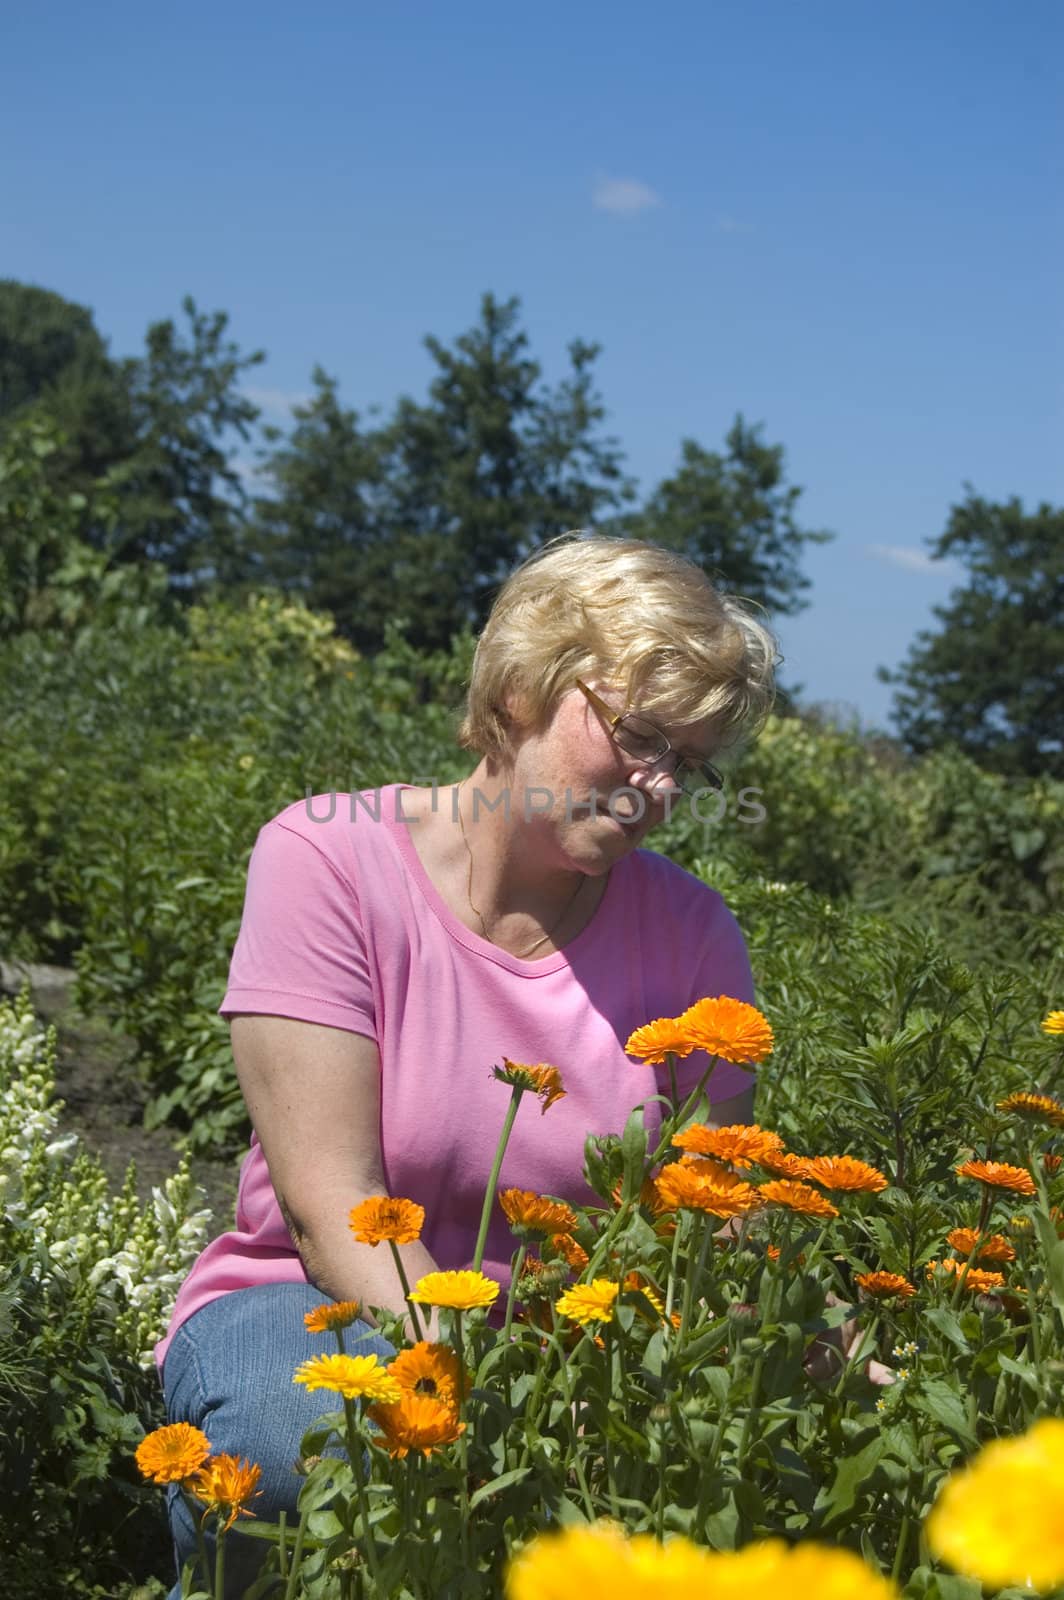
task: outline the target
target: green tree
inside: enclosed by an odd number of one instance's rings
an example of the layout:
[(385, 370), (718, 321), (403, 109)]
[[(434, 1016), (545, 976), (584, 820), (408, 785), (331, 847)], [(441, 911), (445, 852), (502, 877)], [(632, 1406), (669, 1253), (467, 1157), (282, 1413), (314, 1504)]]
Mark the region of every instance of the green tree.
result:
[(640, 510), (624, 520), (630, 535), (676, 549), (701, 566), (724, 589), (757, 602), (774, 614), (793, 615), (808, 603), (803, 597), (811, 582), (799, 566), (806, 546), (830, 541), (833, 533), (798, 527), (795, 508), (803, 490), (785, 482), (783, 446), (763, 443), (760, 426), (749, 426), (739, 414), (727, 435), (725, 453), (708, 450), (691, 438), (682, 440), (680, 465), (674, 475), (660, 483)]
[(477, 324), (448, 347), (432, 336), (425, 341), (436, 368), (425, 403), (404, 397), (381, 427), (364, 432), (356, 414), (340, 406), (333, 382), (316, 373), (317, 395), (308, 408), (297, 409), (294, 433), (264, 463), (274, 493), (256, 507), (260, 578), (271, 578), (305, 594), (312, 605), (332, 609), (345, 633), (364, 650), (380, 646), (389, 617), (404, 617), (410, 641), (427, 648), (445, 647), (454, 634), (484, 621), (495, 589), (514, 563), (551, 536), (610, 512), (630, 495), (617, 443), (600, 432), (605, 410), (593, 384), (597, 348), (577, 339), (569, 346), (569, 371), (554, 387), (543, 381), (541, 365), (530, 356), (517, 298), (501, 302), (485, 294)]
[(895, 672), (880, 668), (880, 679), (898, 686), (891, 714), (905, 744), (917, 754), (951, 743), (990, 771), (1064, 777), (1064, 510), (1045, 503), (1026, 513), (1019, 498), (992, 504), (965, 485), (967, 499), (952, 507), (945, 531), (929, 545), (933, 560), (958, 559), (967, 567), (967, 581), (953, 592), (947, 604), (933, 608), (939, 628), (918, 633), (905, 662)]

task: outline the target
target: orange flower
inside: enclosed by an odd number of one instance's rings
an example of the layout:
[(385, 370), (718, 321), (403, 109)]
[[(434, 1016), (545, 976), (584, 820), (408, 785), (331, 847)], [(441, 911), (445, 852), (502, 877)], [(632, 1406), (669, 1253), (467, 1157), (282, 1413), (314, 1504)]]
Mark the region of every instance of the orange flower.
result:
[(764, 1165), (763, 1157), (775, 1155), (783, 1151), (783, 1141), (777, 1133), (761, 1129), (759, 1125), (732, 1125), (716, 1129), (698, 1123), (673, 1137), (673, 1145), (691, 1153), (713, 1157), (737, 1167), (748, 1168), (754, 1163)]
[(552, 1251), (566, 1261), (572, 1270), (581, 1271), (588, 1263), (588, 1254), (571, 1234), (566, 1232), (553, 1235), (549, 1242)]
[(324, 1332), (343, 1329), (351, 1325), (358, 1317), (361, 1308), (359, 1301), (343, 1301), (335, 1303), (325, 1302), (304, 1315), (306, 1329), (311, 1332)]
[(397, 1354), (388, 1367), (389, 1375), (396, 1379), (405, 1392), (430, 1398), (457, 1410), (461, 1396), (469, 1391), (468, 1373), (463, 1380), (457, 1355), (450, 1345), (421, 1341)]
[(786, 1151), (766, 1152), (758, 1159), (758, 1164), (767, 1171), (783, 1178), (805, 1179), (806, 1174), (806, 1159)]
[(554, 1102), (565, 1095), (559, 1070), (554, 1066), (547, 1064), (530, 1065), (513, 1062), (504, 1057), (502, 1067), (493, 1067), (493, 1074), (499, 1081), (536, 1094), (541, 1102), (541, 1114), (545, 1112)]
[(649, 1064), (662, 1064), (670, 1054), (679, 1057), (686, 1057), (696, 1047), (677, 1018), (662, 1018), (646, 1024), (634, 1031), (628, 1039), (625, 1048), (627, 1054), (640, 1058)]
[(873, 1298), (889, 1298), (895, 1296), (910, 1298), (916, 1295), (916, 1289), (904, 1276), (886, 1271), (876, 1271), (862, 1274), (855, 1274), (854, 1282), (864, 1293)]
[(1060, 1154), (1047, 1152), (1043, 1156), (1043, 1169), (1048, 1176), (1053, 1176), (1059, 1171), (1061, 1164), (1062, 1158)]
[(177, 1423), (158, 1428), (146, 1436), (137, 1448), (135, 1457), (139, 1470), (146, 1479), (160, 1485), (182, 1481), (196, 1471), (210, 1454), (210, 1442), (201, 1430), (186, 1423)]
[(419, 1238), (425, 1215), (424, 1207), (407, 1199), (377, 1196), (366, 1199), (349, 1212), (349, 1225), (356, 1239), (375, 1247), (384, 1240), (400, 1244), (412, 1242)]
[(997, 1109), (1004, 1113), (1013, 1113), (1028, 1119), (1044, 1121), (1055, 1127), (1064, 1126), (1064, 1105), (1049, 1095), (1026, 1092), (1016, 1092), (997, 1102)]
[(745, 1002), (724, 996), (702, 999), (684, 1012), (679, 1020), (695, 1047), (721, 1059), (740, 1064), (761, 1062), (773, 1049), (773, 1032), (767, 1020), (757, 1008)]
[[(974, 1268), (968, 1268), (964, 1283), (965, 1289), (971, 1293), (991, 1293), (1005, 1286), (1004, 1276), (998, 1272)], [(926, 1270), (928, 1275), (933, 1277), (937, 1269), (957, 1277), (965, 1271), (965, 1263), (955, 1258), (948, 1257), (939, 1262), (928, 1262)]]
[(970, 1160), (955, 1169), (959, 1176), (972, 1178), (990, 1186), (1002, 1188), (1018, 1194), (1032, 1196), (1037, 1192), (1032, 1176), (1026, 1169), (993, 1161)]
[(798, 1213), (826, 1219), (839, 1216), (837, 1208), (817, 1191), (798, 1181), (775, 1180), (760, 1186), (758, 1192), (762, 1200), (778, 1204)]
[[(760, 1204), (759, 1190), (712, 1162), (696, 1162), (671, 1164), (662, 1169), (655, 1182), (662, 1208), (699, 1210), (725, 1219), (752, 1211)], [(708, 1174), (700, 1168), (710, 1166), (716, 1170)]]
[(256, 1487), (261, 1477), (261, 1467), (235, 1455), (220, 1454), (209, 1458), (196, 1474), (185, 1482), (184, 1487), (220, 1519), (223, 1531), (230, 1529), (239, 1515), (254, 1516), (245, 1503), (263, 1492)]
[(538, 1196), (534, 1192), (511, 1188), (501, 1192), (499, 1196), (500, 1205), (513, 1228), (542, 1234), (567, 1233), (576, 1226), (578, 1220), (574, 1211), (563, 1203)]
[(860, 1160), (845, 1155), (807, 1158), (804, 1163), (806, 1178), (831, 1191), (876, 1193), (888, 1187), (888, 1180), (878, 1169)]
[[(994, 1261), (1005, 1263), (1015, 1259), (1016, 1252), (1004, 1235), (995, 1233), (986, 1237), (977, 1252), (976, 1259), (982, 1261)], [(975, 1229), (960, 1227), (952, 1230), (947, 1235), (946, 1242), (961, 1255), (966, 1258), (970, 1256), (980, 1237)]]
[(435, 1450), (458, 1439), (467, 1427), (452, 1407), (425, 1394), (406, 1393), (394, 1404), (369, 1406), (366, 1414), (380, 1429), (380, 1435), (371, 1436), (373, 1443), (380, 1446), (383, 1438), (383, 1446), (391, 1457), (403, 1458), (412, 1450), (420, 1450), (426, 1458)]

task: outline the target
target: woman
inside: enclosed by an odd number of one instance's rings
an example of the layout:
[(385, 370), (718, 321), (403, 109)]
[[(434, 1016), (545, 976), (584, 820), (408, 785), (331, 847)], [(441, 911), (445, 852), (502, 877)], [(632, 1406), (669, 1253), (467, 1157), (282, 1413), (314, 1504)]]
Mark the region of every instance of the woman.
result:
[[(322, 1348), (303, 1328), (303, 1315), (326, 1297), (402, 1309), (404, 1297), (389, 1254), (354, 1241), (346, 1219), (359, 1200), (386, 1192), (420, 1201), (427, 1211), (422, 1240), (402, 1248), (407, 1277), (469, 1264), (506, 1098), (489, 1069), (503, 1057), (560, 1066), (567, 1093), (546, 1119), (524, 1106), (508, 1146), (501, 1184), (586, 1201), (581, 1173), (586, 1135), (620, 1131), (632, 1107), (660, 1091), (659, 1070), (627, 1059), (623, 1045), (634, 1027), (712, 994), (753, 999), (743, 936), (717, 893), (640, 844), (667, 812), (722, 781), (709, 761), (762, 718), (771, 702), (774, 639), (740, 602), (718, 595), (700, 570), (680, 557), (642, 542), (566, 536), (534, 556), (503, 586), (477, 647), (460, 740), (480, 761), (459, 786), (392, 786), (376, 793), (299, 801), (264, 826), (250, 860), (244, 916), (220, 1013), (230, 1020), (236, 1068), (256, 1134), (241, 1173), (236, 1231), (212, 1242), (191, 1271), (159, 1353), (169, 1416), (202, 1427), (216, 1450), (247, 1456), (263, 1465), (262, 1516), (294, 1508), (300, 1480), (291, 1472), (301, 1436), (323, 1407), (291, 1380), (296, 1364)], [(725, 1063), (710, 1080), (715, 1121), (751, 1120), (750, 1075)], [(512, 1240), (500, 1213), (490, 1233), (483, 1269), (506, 1285)], [(193, 1553), (194, 1529), (176, 1493), (171, 1505), (179, 1561)], [(681, 1064), (680, 1089), (694, 1086), (709, 1063), (697, 1053)], [(355, 1326), (366, 1351), (387, 1349), (369, 1327)], [(228, 1561), (236, 1584), (240, 1560), (236, 1540)]]

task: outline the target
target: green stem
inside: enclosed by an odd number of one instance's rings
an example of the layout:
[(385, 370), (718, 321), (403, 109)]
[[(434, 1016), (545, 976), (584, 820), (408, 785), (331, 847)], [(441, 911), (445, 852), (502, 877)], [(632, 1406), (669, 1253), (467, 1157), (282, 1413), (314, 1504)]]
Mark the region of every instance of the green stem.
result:
[(503, 1341), (508, 1344), (510, 1338), (517, 1283), (519, 1279), (527, 1252), (527, 1242), (521, 1242), (512, 1269), (511, 1279), (506, 1308), (503, 1332)]
[(363, 1445), (356, 1419), (354, 1402), (345, 1396), (343, 1400), (347, 1445), (355, 1485), (360, 1517), (364, 1535), (366, 1558), (375, 1587), (379, 1589), (379, 1581), (375, 1540), (370, 1524), (368, 1502), (365, 1490), (363, 1462)]
[(891, 1574), (892, 1581), (900, 1586), (900, 1578), (909, 1537), (911, 1521), (908, 1508), (901, 1520), (898, 1539)]
[(215, 1589), (215, 1600), (225, 1600), (224, 1580), (225, 1576), (225, 1544), (226, 1536), (219, 1519), (216, 1518)]
[(569, 1420), (572, 1442), (572, 1463), (582, 1495), (589, 1522), (595, 1522), (596, 1514), (580, 1456), (580, 1443), (576, 1428), (576, 1421), (573, 1411), (573, 1397), (568, 1378), (567, 1363), (562, 1359), (559, 1370), (567, 1416)]
[(666, 1291), (665, 1322), (671, 1330), (671, 1317), (673, 1308), (678, 1267), (681, 1230), (681, 1217), (677, 1216), (675, 1222), (675, 1229), (673, 1237), (673, 1244), (669, 1275)]
[[(616, 1483), (614, 1456), (612, 1441), (608, 1431), (604, 1429), (605, 1459), (608, 1491), (612, 1516), (619, 1523), (622, 1519)], [(607, 1322), (602, 1329), (605, 1347), (603, 1406), (608, 1415), (609, 1396), (612, 1378), (613, 1358), (612, 1326)]]
[[(469, 1425), (459, 1435), (460, 1470), (460, 1531), (464, 1569), (469, 1570), (470, 1565), (469, 1542), (469, 1486), (468, 1443)], [(464, 1338), (461, 1309), (454, 1309), (455, 1345), (458, 1357), (460, 1378), (459, 1387), (459, 1421), (466, 1421), (466, 1415)]]
[(407, 1305), (410, 1313), (413, 1327), (418, 1340), (423, 1339), (423, 1332), (416, 1305), (411, 1299), (410, 1287), (396, 1242), (390, 1238), (388, 1241)]
[(198, 1559), (202, 1569), (203, 1583), (205, 1588), (209, 1589), (211, 1584), (210, 1565), (203, 1530), (203, 1524), (206, 1514), (197, 1507), (188, 1494), (183, 1492), (186, 1505), (192, 1518), (196, 1534), (197, 1550)]
[[(685, 1275), (683, 1300), (681, 1314), (680, 1338), (681, 1346), (689, 1331), (692, 1302), (693, 1298), (695, 1273), (691, 1271), (691, 1258), (697, 1240), (701, 1247), (703, 1237), (709, 1236), (709, 1229), (706, 1217), (696, 1214), (693, 1219), (690, 1247), (688, 1254), (687, 1271)], [(702, 1229), (702, 1239), (698, 1234)], [(700, 1248), (700, 1258), (702, 1253)]]
[(512, 1088), (511, 1098), (504, 1120), (485, 1194), (472, 1266), (474, 1271), (480, 1271), (483, 1259), (491, 1213), (495, 1201), (496, 1189), (504, 1156), (521, 1098), (525, 1090), (515, 1083)]
[(680, 1125), (698, 1102), (708, 1081), (718, 1064), (718, 1058), (714, 1057), (709, 1068), (702, 1076), (692, 1093), (688, 1096), (680, 1110), (664, 1122), (659, 1143), (651, 1159), (651, 1165), (656, 1165), (670, 1147), (675, 1128)]
[(293, 1549), (284, 1600), (295, 1600), (301, 1567), (303, 1546), (309, 1512), (305, 1507), (301, 1512)]

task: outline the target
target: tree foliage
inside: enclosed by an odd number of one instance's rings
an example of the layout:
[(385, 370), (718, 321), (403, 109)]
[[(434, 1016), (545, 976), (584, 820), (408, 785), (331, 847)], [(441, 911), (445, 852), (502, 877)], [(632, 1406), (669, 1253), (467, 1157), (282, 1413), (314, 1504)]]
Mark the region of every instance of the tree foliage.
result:
[(933, 559), (959, 558), (967, 567), (967, 578), (945, 605), (934, 608), (939, 628), (919, 633), (904, 664), (894, 672), (880, 670), (882, 680), (898, 685), (892, 716), (906, 745), (917, 754), (951, 742), (983, 766), (1004, 773), (1064, 775), (1064, 510), (1044, 503), (1028, 513), (1017, 496), (1003, 503), (988, 502), (966, 485), (967, 499), (953, 507), (945, 530), (930, 546)]
[(660, 483), (642, 509), (626, 520), (631, 534), (679, 551), (698, 564), (727, 591), (743, 595), (777, 614), (792, 615), (808, 603), (802, 596), (811, 584), (800, 568), (805, 546), (829, 541), (831, 532), (799, 528), (795, 513), (802, 489), (785, 483), (784, 446), (764, 444), (759, 426), (751, 426), (738, 414), (727, 436), (725, 453), (711, 451), (689, 438), (682, 441), (680, 465), (674, 475)]

